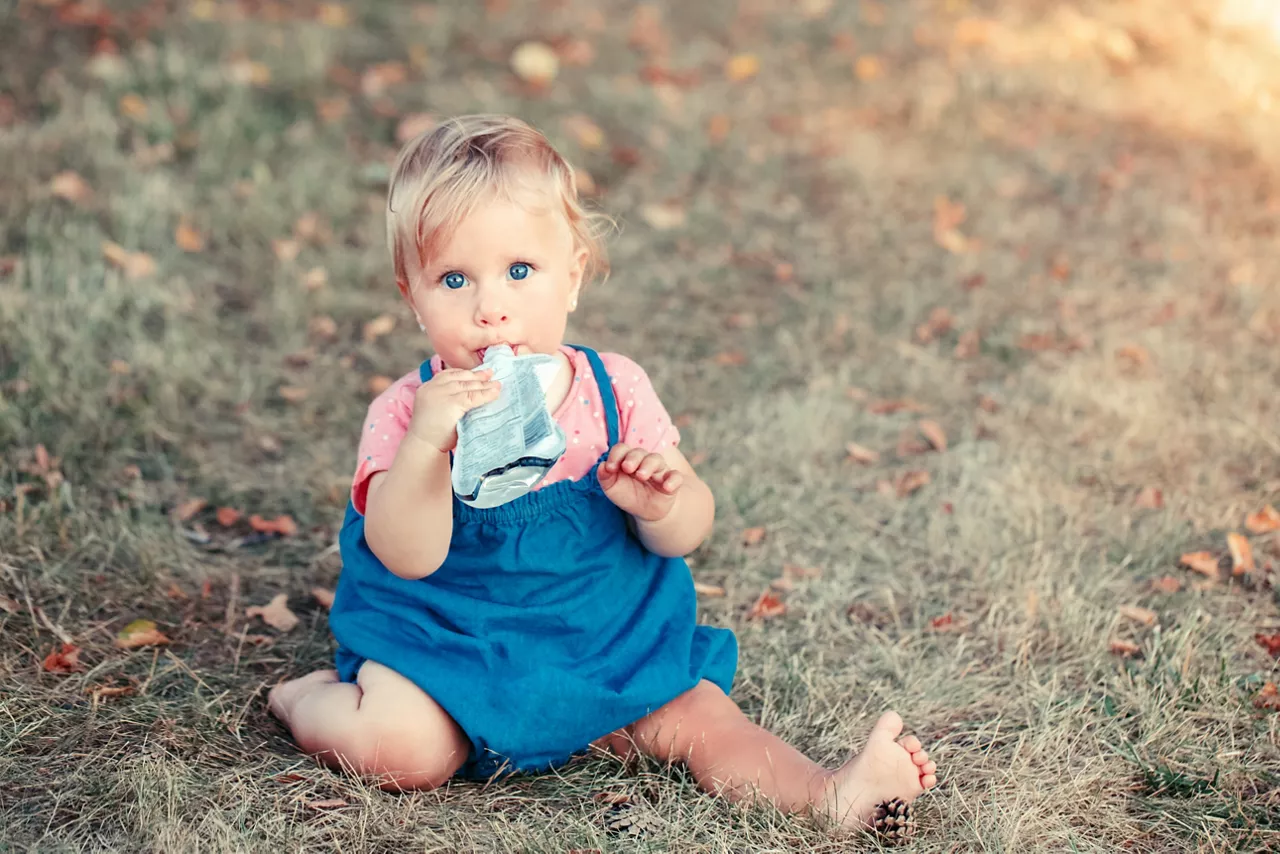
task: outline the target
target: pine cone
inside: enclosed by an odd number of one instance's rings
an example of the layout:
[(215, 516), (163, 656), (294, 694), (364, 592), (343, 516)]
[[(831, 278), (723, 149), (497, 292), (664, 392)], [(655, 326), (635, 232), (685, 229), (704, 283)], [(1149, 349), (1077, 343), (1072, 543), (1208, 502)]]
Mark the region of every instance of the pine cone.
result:
[(662, 823), (654, 810), (646, 805), (627, 802), (613, 805), (606, 813), (603, 820), (606, 832), (612, 835), (628, 837), (635, 839), (657, 836), (662, 831)]
[(882, 844), (889, 846), (905, 845), (913, 838), (915, 831), (915, 821), (910, 805), (899, 798), (878, 804), (872, 816), (871, 826), (872, 833), (878, 837)]

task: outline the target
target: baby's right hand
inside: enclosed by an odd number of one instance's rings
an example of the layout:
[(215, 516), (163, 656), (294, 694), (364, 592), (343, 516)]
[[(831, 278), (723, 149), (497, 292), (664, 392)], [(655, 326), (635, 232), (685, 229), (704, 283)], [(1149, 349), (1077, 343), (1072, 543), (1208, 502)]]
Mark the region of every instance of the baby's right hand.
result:
[(411, 434), (446, 453), (453, 450), (457, 443), (457, 425), (464, 413), (499, 398), (501, 383), (492, 379), (493, 369), (473, 371), (464, 369), (448, 369), (435, 374), (429, 381), (420, 386), (415, 395), (414, 410), (409, 429)]

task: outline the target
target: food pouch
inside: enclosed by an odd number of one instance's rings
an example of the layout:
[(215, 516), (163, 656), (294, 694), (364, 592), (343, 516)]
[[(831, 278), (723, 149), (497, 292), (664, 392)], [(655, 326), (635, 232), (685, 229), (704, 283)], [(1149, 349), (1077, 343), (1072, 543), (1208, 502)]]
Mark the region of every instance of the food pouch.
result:
[(510, 346), (500, 345), (486, 349), (482, 364), (474, 370), (493, 369), (493, 379), (502, 382), (500, 396), (495, 400), (467, 412), (460, 421), (451, 477), (453, 491), (462, 502), (476, 508), (489, 508), (504, 504), (526, 493), (539, 483), (566, 450), (566, 437), (547, 408), (546, 393), (558, 373), (559, 363), (555, 357), (543, 354), (516, 356)]

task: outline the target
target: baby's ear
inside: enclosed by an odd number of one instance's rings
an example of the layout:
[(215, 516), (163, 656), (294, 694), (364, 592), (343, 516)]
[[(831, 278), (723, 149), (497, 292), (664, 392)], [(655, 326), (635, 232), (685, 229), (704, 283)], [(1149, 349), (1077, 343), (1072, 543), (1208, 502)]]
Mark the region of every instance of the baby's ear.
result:
[(570, 271), (571, 283), (576, 295), (576, 292), (581, 286), (589, 257), (589, 252), (587, 248), (583, 247), (578, 249), (574, 256)]

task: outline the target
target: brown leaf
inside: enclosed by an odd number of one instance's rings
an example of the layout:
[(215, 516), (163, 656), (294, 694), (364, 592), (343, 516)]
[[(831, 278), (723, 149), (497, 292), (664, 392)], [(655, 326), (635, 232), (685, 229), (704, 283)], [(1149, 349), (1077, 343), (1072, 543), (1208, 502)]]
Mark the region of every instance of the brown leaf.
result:
[(559, 58), (554, 50), (544, 43), (535, 41), (526, 41), (517, 46), (512, 53), (509, 60), (512, 71), (522, 80), (535, 86), (546, 86), (557, 76), (559, 68)]
[(287, 594), (281, 593), (275, 596), (266, 606), (253, 606), (246, 609), (245, 614), (248, 618), (260, 617), (269, 625), (282, 632), (288, 632), (297, 626), (299, 619), (287, 606)]
[(807, 579), (820, 577), (822, 574), (822, 569), (817, 567), (804, 567), (794, 564), (784, 563), (783, 568), (784, 575), (790, 578)]
[(348, 802), (340, 798), (331, 798), (306, 802), (309, 808), (318, 810), (333, 809), (348, 806)]
[(21, 605), (16, 600), (9, 596), (0, 594), (0, 609), (8, 613), (16, 613), (21, 610)]
[(1143, 509), (1161, 509), (1164, 505), (1163, 498), (1161, 490), (1153, 487), (1144, 487), (1138, 494), (1135, 499), (1136, 506)]
[(571, 38), (558, 40), (553, 46), (562, 64), (569, 67), (586, 67), (592, 64), (596, 57), (596, 50), (590, 42), (579, 38)]
[(979, 408), (986, 412), (993, 414), (997, 413), (1001, 409), (999, 402), (989, 395), (984, 394), (979, 397), (978, 404)]
[(138, 95), (134, 93), (127, 93), (120, 98), (118, 104), (121, 113), (127, 117), (137, 120), (141, 120), (146, 118), (148, 114), (148, 107), (146, 102)]
[(598, 151), (603, 150), (606, 144), (606, 137), (604, 131), (589, 117), (580, 113), (576, 113), (563, 118), (562, 125), (566, 132), (572, 136), (581, 148), (590, 151)]
[(1182, 587), (1182, 582), (1175, 577), (1166, 575), (1158, 579), (1151, 580), (1151, 586), (1154, 591), (1169, 594), (1178, 593)]
[(43, 660), (42, 667), (46, 672), (61, 673), (69, 673), (76, 672), (82, 669), (79, 660), (80, 649), (75, 645), (68, 643), (63, 643), (60, 648), (50, 652)]
[(1243, 536), (1235, 532), (1229, 532), (1227, 536), (1228, 546), (1232, 560), (1232, 574), (1237, 576), (1257, 569), (1255, 563), (1250, 542)]
[(408, 68), (404, 63), (396, 61), (389, 61), (374, 64), (365, 69), (361, 76), (360, 83), (361, 93), (367, 98), (375, 98), (385, 93), (388, 88), (405, 82), (408, 78)]
[(884, 62), (880, 57), (873, 55), (865, 55), (856, 60), (854, 68), (855, 75), (859, 80), (866, 81), (874, 80), (883, 76), (885, 71)]
[(919, 439), (911, 428), (904, 428), (900, 434), (896, 449), (896, 453), (899, 457), (904, 458), (929, 452), (932, 446)]
[(168, 645), (172, 640), (158, 629), (155, 622), (147, 619), (136, 619), (125, 626), (116, 636), (115, 645), (122, 649), (132, 649), (147, 646)]
[(309, 388), (301, 386), (283, 385), (278, 388), (278, 393), (281, 398), (291, 403), (299, 403), (306, 399), (309, 395)]
[(402, 117), (397, 125), (395, 136), (398, 144), (403, 145), (413, 139), (434, 129), (438, 122), (437, 116), (432, 113), (418, 112), (407, 114)]
[(368, 383), (368, 388), (370, 393), (375, 396), (379, 395), (393, 384), (394, 380), (390, 377), (383, 375), (377, 375), (369, 378)]
[(742, 540), (744, 545), (751, 546), (757, 545), (765, 538), (766, 530), (763, 526), (746, 528), (742, 533)]
[(86, 693), (90, 693), (95, 704), (104, 698), (131, 695), (134, 690), (134, 686), (130, 685), (117, 686), (97, 685), (84, 688)]
[(279, 238), (272, 241), (273, 252), (279, 260), (286, 263), (295, 260), (301, 252), (302, 245), (300, 241), (292, 238)]
[(1255, 640), (1266, 649), (1268, 653), (1274, 657), (1280, 658), (1280, 632), (1268, 635), (1263, 633), (1255, 633)]
[(751, 607), (747, 616), (747, 620), (767, 620), (784, 614), (787, 609), (785, 604), (780, 598), (770, 591), (766, 590), (758, 598)]
[(1112, 654), (1127, 657), (1135, 656), (1139, 653), (1141, 649), (1139, 645), (1131, 641), (1120, 639), (1114, 639), (1110, 641), (1109, 650)]
[(221, 507), (217, 509), (215, 516), (217, 522), (224, 527), (229, 527), (235, 524), (242, 516), (241, 511), (231, 507)]
[(336, 339), (338, 332), (338, 327), (336, 321), (331, 317), (327, 315), (319, 315), (311, 319), (308, 325), (308, 330), (312, 337), (324, 340), (332, 340)]
[(855, 442), (847, 442), (845, 447), (847, 452), (847, 459), (865, 465), (869, 465), (877, 463), (880, 458), (879, 453), (873, 450), (867, 448)]
[(954, 319), (950, 311), (944, 307), (935, 307), (931, 312), (927, 321), (919, 325), (915, 331), (915, 337), (922, 344), (929, 343), (936, 338), (949, 332), (954, 327)]
[(320, 5), (316, 19), (324, 26), (335, 29), (344, 29), (350, 24), (350, 14), (343, 4), (335, 2), (327, 2)]
[(179, 248), (188, 253), (198, 253), (204, 251), (205, 243), (203, 236), (187, 222), (183, 221), (177, 227), (175, 231), (175, 242)]
[(760, 67), (760, 62), (757, 56), (748, 53), (735, 55), (725, 64), (725, 76), (731, 82), (742, 82), (752, 79), (758, 74)]
[(722, 113), (716, 113), (708, 120), (707, 127), (707, 133), (708, 141), (713, 145), (717, 145), (721, 143), (726, 139), (732, 128), (732, 123), (730, 117)]
[(128, 362), (120, 359), (114, 359), (109, 363), (109, 368), (112, 373), (119, 375), (128, 375), (133, 371)]
[(914, 413), (920, 413), (925, 411), (925, 407), (911, 399), (905, 398), (903, 399), (884, 399), (876, 400), (868, 405), (868, 411), (873, 414), (892, 414), (902, 411)]
[(1264, 534), (1280, 530), (1280, 512), (1269, 504), (1256, 512), (1248, 515), (1244, 524), (1247, 530), (1254, 534)]
[(940, 452), (945, 452), (948, 446), (946, 434), (942, 428), (937, 422), (930, 419), (921, 419), (918, 423), (919, 430), (936, 450)]
[(727, 367), (744, 365), (747, 361), (747, 356), (743, 351), (736, 350), (718, 352), (714, 358), (715, 364)]
[(75, 204), (82, 204), (92, 198), (93, 192), (88, 183), (77, 173), (73, 171), (63, 171), (54, 176), (50, 183), (50, 190), (53, 195)]
[(202, 498), (193, 498), (175, 507), (171, 512), (171, 517), (180, 522), (188, 521), (207, 506), (207, 501)]
[(1179, 559), (1179, 565), (1184, 566), (1193, 571), (1213, 579), (1217, 579), (1219, 574), (1219, 560), (1212, 553), (1204, 551), (1182, 554)]
[(1129, 605), (1122, 605), (1117, 609), (1122, 617), (1135, 621), (1147, 626), (1154, 625), (1158, 618), (1157, 613), (1144, 607)]
[(364, 324), (362, 333), (365, 342), (372, 342), (390, 333), (396, 327), (397, 319), (395, 315), (387, 313), (378, 316)]
[(276, 533), (282, 536), (291, 536), (297, 533), (297, 525), (289, 515), (281, 515), (272, 520), (268, 520), (259, 515), (255, 514), (249, 518), (249, 525), (256, 531), (262, 533)]
[(901, 473), (895, 481), (894, 488), (896, 495), (900, 498), (908, 496), (929, 483), (931, 478), (927, 471), (919, 470), (911, 470)]
[(1274, 682), (1267, 681), (1252, 701), (1256, 708), (1272, 710), (1280, 710), (1280, 690)]
[(953, 353), (954, 357), (961, 360), (972, 358), (981, 352), (981, 338), (978, 330), (968, 330), (960, 335)]
[(148, 254), (141, 252), (130, 252), (112, 241), (102, 241), (101, 250), (104, 257), (110, 264), (122, 270), (128, 279), (139, 279), (154, 275), (157, 269), (154, 259)]
[(720, 586), (707, 584), (695, 581), (694, 588), (697, 594), (713, 598), (723, 597), (725, 594), (725, 589)]
[(327, 588), (317, 586), (312, 588), (310, 592), (315, 600), (323, 607), (327, 610), (332, 608), (334, 601), (335, 595), (334, 591)]

